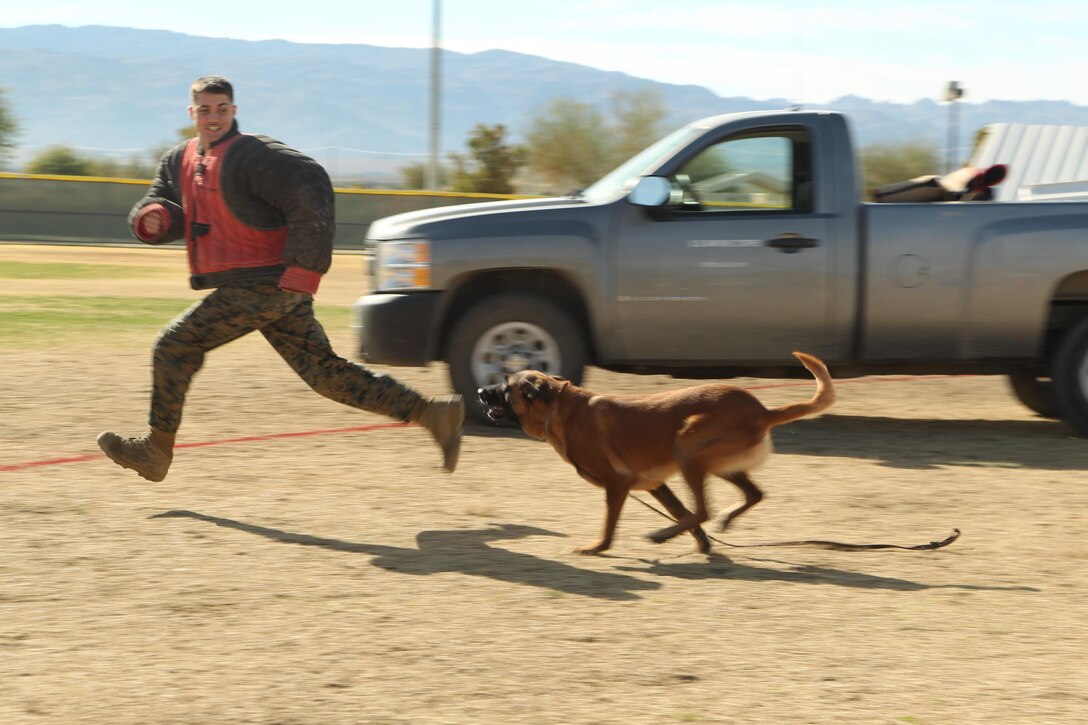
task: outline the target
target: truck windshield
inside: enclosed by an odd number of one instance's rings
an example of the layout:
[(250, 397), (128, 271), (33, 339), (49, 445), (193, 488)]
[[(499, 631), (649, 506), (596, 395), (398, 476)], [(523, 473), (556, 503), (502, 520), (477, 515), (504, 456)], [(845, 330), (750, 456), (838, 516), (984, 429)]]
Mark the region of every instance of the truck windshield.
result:
[(692, 124), (680, 128), (657, 141), (625, 162), (583, 191), (580, 196), (590, 202), (604, 202), (615, 198), (629, 191), (631, 184), (640, 177), (653, 173), (665, 159), (669, 158), (686, 145), (697, 135), (705, 130), (696, 124)]

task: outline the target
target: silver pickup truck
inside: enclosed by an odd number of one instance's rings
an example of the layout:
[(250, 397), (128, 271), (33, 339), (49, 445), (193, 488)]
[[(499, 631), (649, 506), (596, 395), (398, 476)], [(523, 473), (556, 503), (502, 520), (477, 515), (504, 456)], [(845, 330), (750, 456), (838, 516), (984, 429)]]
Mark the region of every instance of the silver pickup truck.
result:
[(471, 415), (484, 419), (474, 391), (522, 368), (532, 368), (580, 381), (586, 364), (635, 373), (664, 373), (686, 378), (789, 377), (805, 373), (792, 362), (791, 350), (807, 351), (824, 359), (836, 377), (888, 374), (974, 373), (1009, 376), (1012, 393), (1040, 415), (1060, 418), (1088, 436), (1088, 202), (1016, 202), (862, 203), (849, 125), (843, 115), (819, 110), (728, 114), (694, 122), (664, 137), (582, 192), (569, 197), (491, 202), (405, 213), (378, 220), (368, 230), (368, 244), (374, 249), (371, 290), (355, 303), (361, 358), (373, 363), (411, 367), (445, 360), (455, 389), (464, 395)]

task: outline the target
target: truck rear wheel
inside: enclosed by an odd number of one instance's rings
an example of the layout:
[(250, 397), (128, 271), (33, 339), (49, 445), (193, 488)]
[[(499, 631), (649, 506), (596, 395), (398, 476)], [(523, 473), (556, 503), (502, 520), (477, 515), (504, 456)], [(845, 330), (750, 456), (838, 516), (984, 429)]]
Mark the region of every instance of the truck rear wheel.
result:
[(1077, 323), (1064, 337), (1054, 358), (1052, 377), (1056, 402), (1061, 418), (1083, 436), (1088, 437), (1088, 315)]
[(1049, 379), (1042, 378), (1031, 372), (1018, 372), (1008, 375), (1009, 386), (1015, 397), (1026, 407), (1042, 417), (1051, 418), (1056, 418), (1060, 417), (1054, 393), (1053, 384)]
[(535, 294), (514, 292), (499, 294), (483, 299), (468, 310), (452, 328), (446, 350), (450, 376), (454, 389), (464, 397), (467, 414), (480, 422), (492, 424), (477, 396), (477, 389), (504, 381), (507, 375), (525, 369), (538, 370), (547, 374), (567, 378), (577, 385), (581, 382), (586, 362), (586, 345), (578, 325), (565, 310), (545, 297)]

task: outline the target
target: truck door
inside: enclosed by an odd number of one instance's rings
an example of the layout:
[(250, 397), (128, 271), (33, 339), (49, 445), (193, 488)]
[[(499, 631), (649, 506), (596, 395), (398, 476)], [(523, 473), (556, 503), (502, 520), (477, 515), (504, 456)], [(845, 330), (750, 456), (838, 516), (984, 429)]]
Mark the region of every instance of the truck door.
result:
[(674, 183), (674, 200), (661, 214), (626, 203), (620, 207), (616, 243), (616, 309), (627, 359), (648, 361), (785, 361), (794, 349), (820, 354), (828, 341), (830, 313), (828, 291), (830, 282), (829, 215), (817, 213), (813, 205), (813, 155), (809, 131), (802, 126), (742, 133), (719, 140), (676, 160), (674, 172), (663, 170)]

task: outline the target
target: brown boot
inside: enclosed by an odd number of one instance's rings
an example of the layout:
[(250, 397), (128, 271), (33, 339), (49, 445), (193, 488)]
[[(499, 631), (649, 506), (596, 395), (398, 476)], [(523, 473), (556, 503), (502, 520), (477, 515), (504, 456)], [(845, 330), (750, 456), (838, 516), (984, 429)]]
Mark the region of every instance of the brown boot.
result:
[(108, 457), (122, 467), (133, 470), (142, 477), (153, 482), (162, 481), (166, 476), (172, 461), (172, 453), (176, 435), (151, 428), (147, 436), (135, 438), (124, 438), (112, 432), (103, 432), (97, 439), (98, 444)]
[(458, 461), (462, 437), (462, 428), (465, 412), (464, 404), (461, 395), (429, 398), (426, 406), (415, 422), (429, 430), (443, 451), (443, 469), (452, 473), (455, 469)]

